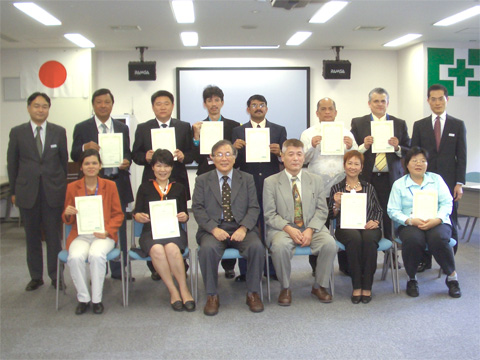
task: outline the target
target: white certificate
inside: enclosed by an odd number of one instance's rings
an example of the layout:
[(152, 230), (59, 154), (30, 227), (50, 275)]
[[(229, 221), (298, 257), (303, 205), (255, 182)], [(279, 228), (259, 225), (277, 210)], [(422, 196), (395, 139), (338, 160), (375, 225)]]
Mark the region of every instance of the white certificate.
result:
[(245, 128), (246, 154), (246, 163), (259, 162), (270, 162), (270, 128)]
[(364, 229), (366, 224), (367, 214), (367, 193), (343, 193), (341, 197), (341, 202), (340, 223), (342, 229)]
[(165, 200), (163, 201), (153, 201), (149, 202), (150, 216), (153, 239), (162, 239), (176, 237), (180, 236), (177, 214), (177, 205), (176, 200)]
[(435, 191), (418, 191), (414, 194), (413, 203), (413, 218), (418, 218), (424, 220), (434, 219), (437, 218), (438, 202), (438, 193)]
[(394, 152), (394, 147), (388, 144), (389, 139), (394, 136), (393, 123), (392, 119), (385, 121), (371, 121), (371, 132), (373, 139), (372, 149), (372, 153), (389, 153)]
[(101, 133), (97, 135), (100, 148), (100, 154), (102, 162), (102, 167), (105, 168), (118, 167), (122, 164), (123, 160), (123, 133), (111, 133), (105, 134)]
[(224, 139), (224, 126), (223, 121), (203, 121), (200, 131), (200, 154), (210, 154), (213, 146), (215, 144), (219, 141)]
[(169, 150), (173, 155), (176, 148), (175, 128), (171, 127), (166, 127), (168, 128), (151, 129), (151, 133), (152, 149), (154, 151), (158, 149), (164, 149)]
[(103, 208), (102, 195), (95, 195), (93, 196), (85, 196), (75, 197), (75, 207), (78, 212), (76, 215), (78, 235), (90, 235), (96, 232), (105, 232)]
[(344, 132), (343, 123), (339, 122), (321, 122), (321, 130), (322, 134), (321, 147), (321, 155), (344, 155), (344, 144), (343, 140), (344, 136)]

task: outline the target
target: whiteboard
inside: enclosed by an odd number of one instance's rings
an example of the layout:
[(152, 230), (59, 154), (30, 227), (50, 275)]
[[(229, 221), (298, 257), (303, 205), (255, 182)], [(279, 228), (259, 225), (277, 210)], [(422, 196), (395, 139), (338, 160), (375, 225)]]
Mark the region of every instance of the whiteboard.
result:
[(286, 127), (287, 133), (287, 138), (300, 138), (302, 131), (309, 127), (310, 71), (310, 67), (274, 67), (270, 68), (176, 68), (177, 84), (177, 91), (176, 98), (178, 118), (192, 124), (207, 117), (207, 112), (203, 105), (202, 93), (205, 87), (212, 85), (220, 87), (224, 93), (224, 105), (221, 112), (224, 117), (235, 120), (241, 124), (249, 122), (249, 115), (246, 111), (247, 107), (246, 103), (249, 97), (255, 94), (263, 95), (267, 101), (268, 111), (266, 115), (267, 120)]

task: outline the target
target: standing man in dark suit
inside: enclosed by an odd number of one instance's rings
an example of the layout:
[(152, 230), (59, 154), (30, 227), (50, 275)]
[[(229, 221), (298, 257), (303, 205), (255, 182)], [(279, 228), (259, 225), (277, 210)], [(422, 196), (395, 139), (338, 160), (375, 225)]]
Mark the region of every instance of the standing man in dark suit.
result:
[[(463, 194), (462, 185), (465, 184), (467, 154), (466, 153), (466, 128), (464, 122), (447, 114), (446, 109), (448, 101), (448, 90), (443, 85), (435, 84), (429, 87), (427, 94), (427, 100), (432, 111), (432, 115), (415, 122), (412, 137), (412, 146), (418, 146), (427, 150), (429, 154), (427, 171), (436, 173), (442, 176), (448, 186), (454, 200), (450, 219), (452, 223), (452, 236), (457, 242), (454, 248), (456, 252), (458, 246), (457, 215), (458, 202), (462, 197)], [(418, 269), (419, 273), (431, 267), (431, 255), (424, 258)]]
[[(389, 239), (393, 239), (391, 221), (387, 213), (387, 206), (392, 184), (404, 174), (401, 159), (410, 148), (410, 139), (408, 133), (406, 122), (387, 113), (387, 109), (389, 104), (389, 95), (385, 89), (381, 88), (376, 88), (370, 91), (369, 96), (368, 104), (371, 110), (371, 114), (352, 119), (351, 130), (359, 147), (358, 149), (365, 157), (363, 172), (361, 176), (362, 179), (372, 184), (377, 193), (379, 201), (383, 211), (383, 220), (384, 236)], [(371, 121), (385, 121), (387, 120), (393, 120), (394, 136), (389, 139), (388, 144), (394, 147), (394, 153), (372, 153), (371, 146), (375, 140), (371, 135)]]
[[(72, 160), (79, 161), (84, 150), (93, 149), (100, 151), (98, 143), (98, 133), (122, 133), (123, 139), (123, 162), (119, 167), (113, 168), (102, 168), (100, 175), (103, 178), (111, 180), (116, 183), (121, 203), (124, 219), (119, 231), (120, 248), (123, 252), (125, 263), (126, 265), (127, 247), (126, 224), (126, 209), (129, 203), (134, 200), (131, 186), (129, 169), (131, 164), (131, 158), (129, 134), (129, 129), (127, 125), (117, 120), (110, 118), (114, 103), (114, 97), (109, 89), (102, 88), (94, 92), (92, 96), (92, 104), (95, 115), (91, 118), (84, 121), (76, 125), (74, 129), (71, 156)], [(111, 277), (115, 279), (121, 279), (121, 267), (120, 262), (110, 261)]]
[[(19, 207), (24, 222), (26, 237), (27, 261), (31, 279), (26, 287), (26, 291), (36, 290), (39, 286), (43, 285), (43, 272), (42, 235), (41, 231), (42, 225), (45, 232), (45, 239), (47, 246), (47, 262), (48, 274), (51, 279), (51, 284), (56, 288), (57, 264), (57, 256), (61, 249), (61, 216), (64, 204), (67, 182), (67, 171), (68, 155), (66, 133), (64, 128), (46, 121), (49, 114), (51, 100), (45, 93), (35, 92), (27, 100), (27, 109), (30, 115), (30, 122), (11, 128), (7, 154), (7, 164), (12, 203)], [(62, 289), (64, 284), (59, 284)]]
[[(223, 124), (223, 138), (227, 140), (232, 140), (232, 132), (234, 128), (240, 126), (239, 122), (225, 118), (221, 114), (221, 110), (224, 104), (224, 93), (219, 87), (210, 85), (203, 90), (203, 100), (204, 106), (207, 110), (209, 116), (204, 120), (193, 124), (193, 146), (194, 160), (198, 163), (197, 176), (198, 176), (216, 168), (213, 161), (208, 155), (200, 155), (200, 132), (203, 121), (221, 121)], [(236, 261), (235, 259), (227, 259), (221, 261), (222, 266), (225, 270), (225, 277), (231, 279), (235, 277), (235, 273), (234, 269)]]
[(197, 177), (193, 197), (192, 207), (198, 226), (196, 238), (200, 247), (199, 254), (199, 259), (202, 275), (207, 294), (207, 300), (204, 310), (205, 315), (216, 316), (220, 304), (217, 291), (218, 279), (218, 265), (225, 249), (230, 247), (238, 249), (240, 253), (248, 261), (246, 302), (252, 312), (263, 312), (264, 307), (259, 295), (261, 283), (262, 270), (265, 259), (265, 249), (259, 237), (257, 222), (259, 214), (259, 208), (253, 176), (233, 168), (237, 152), (229, 140), (221, 140), (212, 147), (211, 158), (214, 162), (216, 169)]
[[(281, 171), (283, 166), (281, 163), (281, 147), (287, 139), (287, 135), (285, 127), (278, 125), (267, 120), (265, 116), (268, 111), (267, 102), (264, 96), (256, 94), (250, 97), (247, 101), (247, 113), (250, 114), (250, 121), (234, 129), (232, 135), (232, 141), (236, 149), (238, 149), (238, 156), (235, 165), (241, 170), (253, 175), (255, 182), (260, 209), (260, 214), (258, 223), (262, 234), (262, 238), (265, 242), (264, 228), (263, 205), (263, 190), (264, 180), (268, 177)], [(246, 151), (245, 130), (248, 128), (270, 128), (270, 162), (254, 163), (246, 163)], [(235, 281), (245, 281), (245, 268), (246, 264), (241, 258), (239, 261), (240, 275)], [(276, 273), (269, 257), (269, 263), (270, 273), (273, 278), (276, 278)]]

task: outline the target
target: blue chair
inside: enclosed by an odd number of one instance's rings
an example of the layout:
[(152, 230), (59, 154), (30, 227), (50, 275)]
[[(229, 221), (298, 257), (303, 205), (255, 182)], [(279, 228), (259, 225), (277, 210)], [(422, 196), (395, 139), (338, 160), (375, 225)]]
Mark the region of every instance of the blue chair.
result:
[[(64, 294), (66, 294), (65, 284), (64, 277), (64, 264), (66, 264), (68, 259), (68, 250), (61, 250), (58, 255), (57, 260), (57, 275), (56, 298), (56, 311), (59, 307), (59, 292), (60, 278), (64, 285), (63, 290)], [(109, 261), (121, 261), (121, 269), (124, 269), (123, 256), (121, 256), (121, 251), (117, 248), (113, 248), (107, 255), (107, 265)], [(123, 305), (125, 308), (125, 276), (124, 271), (121, 272), (122, 280), (122, 299)], [(72, 226), (70, 225), (64, 225), (64, 234), (63, 238), (65, 242), (71, 230)], [(85, 261), (88, 262), (88, 259)]]
[[(126, 296), (125, 298), (126, 306), (128, 306), (129, 300), (129, 285), (131, 282), (131, 261), (151, 261), (151, 256), (144, 257), (140, 256), (135, 250), (140, 248), (136, 244), (136, 238), (139, 238), (141, 235), (143, 227), (143, 223), (136, 222), (133, 218), (132, 223), (131, 231), (132, 229), (131, 238), (131, 248), (128, 252), (127, 261), (126, 291)], [(188, 247), (187, 247), (182, 255), (184, 259), (188, 259), (190, 267), (190, 288), (193, 289), (193, 281), (192, 270), (193, 266), (192, 261), (191, 254)], [(187, 237), (188, 239), (187, 224), (182, 224), (182, 228), (187, 232)]]

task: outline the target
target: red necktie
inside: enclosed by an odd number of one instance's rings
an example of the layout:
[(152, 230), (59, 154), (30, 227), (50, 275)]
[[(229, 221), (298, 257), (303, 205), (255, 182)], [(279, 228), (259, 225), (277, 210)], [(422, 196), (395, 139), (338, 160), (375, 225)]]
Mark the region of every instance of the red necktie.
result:
[(438, 116), (437, 115), (434, 126), (434, 131), (436, 143), (436, 146), (437, 152), (439, 151), (441, 138), (441, 130), (440, 117)]

